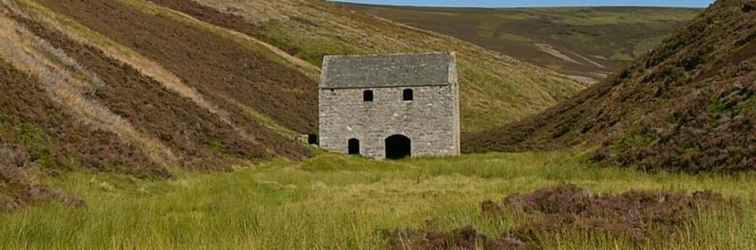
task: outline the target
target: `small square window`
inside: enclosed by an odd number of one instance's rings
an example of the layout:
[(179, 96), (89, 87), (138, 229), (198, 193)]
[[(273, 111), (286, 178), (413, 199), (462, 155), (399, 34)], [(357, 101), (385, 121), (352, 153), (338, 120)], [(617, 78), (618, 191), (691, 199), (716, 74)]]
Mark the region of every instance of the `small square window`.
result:
[(363, 101), (366, 102), (372, 102), (374, 98), (374, 94), (372, 90), (367, 90), (363, 91)]
[(404, 89), (403, 92), (403, 100), (406, 101), (410, 101), (414, 100), (413, 91), (412, 89)]

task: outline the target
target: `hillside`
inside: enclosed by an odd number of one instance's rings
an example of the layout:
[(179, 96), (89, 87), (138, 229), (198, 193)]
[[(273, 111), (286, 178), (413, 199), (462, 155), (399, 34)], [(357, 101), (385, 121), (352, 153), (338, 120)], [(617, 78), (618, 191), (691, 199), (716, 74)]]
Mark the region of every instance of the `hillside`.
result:
[(756, 97), (756, 2), (742, 0), (720, 0), (685, 28), (658, 47), (609, 79), (542, 113), (511, 125), (470, 136), (466, 149), (470, 152), (550, 149), (579, 144), (600, 146), (592, 159), (624, 166), (634, 166), (644, 169), (665, 169), (695, 172), (708, 171), (727, 172), (753, 170), (756, 163)]
[(656, 46), (665, 38), (700, 13), (701, 9), (626, 7), (545, 8), (522, 8), (500, 9), (460, 8), (404, 7), (346, 4), (354, 9), (416, 27), (450, 35), (507, 55), (572, 76), (577, 79), (587, 83), (593, 83), (603, 79), (609, 74), (616, 71)]
[(480, 131), (504, 122), (516, 121), (530, 114), (534, 114), (567, 98), (584, 88), (581, 84), (553, 71), (517, 60), (509, 56), (494, 52), (472, 44), (443, 35), (410, 27), (368, 15), (348, 8), (318, 0), (243, 1), (229, 0), (196, 0), (192, 1), (170, 0), (150, 0), (155, 3), (190, 15), (200, 20), (243, 33), (257, 38), (275, 46), (313, 65), (321, 66), (323, 54), (364, 54), (442, 51), (456, 51), (460, 70), (462, 130), (467, 132)]
[[(316, 126), (314, 80), (254, 46), (242, 46), (228, 38), (166, 16), (154, 16), (120, 3), (94, 1), (85, 7), (97, 10), (99, 19), (91, 19), (101, 27), (100, 34), (38, 4), (57, 5), (60, 1), (3, 1), (0, 10), (0, 38), (4, 41), (0, 47), (2, 102), (0, 109), (0, 150), (3, 160), (0, 164), (0, 209), (19, 207), (38, 200), (71, 199), (67, 195), (46, 189), (40, 178), (72, 170), (86, 170), (123, 173), (142, 178), (164, 178), (173, 176), (171, 169), (178, 167), (195, 170), (227, 170), (236, 165), (244, 165), (274, 158), (305, 159), (311, 152), (294, 137), (299, 133), (312, 133)], [(83, 2), (75, 1), (65, 7), (71, 9), (79, 8)]]
[(317, 133), (317, 85), (321, 56), (327, 54), (457, 51), (461, 56), (464, 123), (466, 131), (478, 131), (540, 111), (582, 89), (581, 85), (558, 73), (522, 62), (452, 38), (404, 26), (358, 13), (322, 1), (228, 2), (217, 1), (125, 0), (110, 1), (88, 0), (1, 0), (0, 7), (0, 86), (3, 90), (0, 111), (0, 205), (11, 208), (46, 199), (72, 199), (64, 194), (46, 189), (42, 179), (70, 171), (112, 172), (144, 178), (170, 178), (179, 169), (206, 171), (231, 169), (277, 158), (296, 160), (308, 158), (313, 151), (300, 141), (301, 135)]

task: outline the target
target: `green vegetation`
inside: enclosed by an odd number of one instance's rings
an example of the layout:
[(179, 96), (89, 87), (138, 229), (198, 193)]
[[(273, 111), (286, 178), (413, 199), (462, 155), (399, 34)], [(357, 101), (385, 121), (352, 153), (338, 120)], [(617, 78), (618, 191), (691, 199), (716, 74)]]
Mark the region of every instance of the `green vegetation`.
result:
[[(756, 214), (753, 209), (756, 190), (751, 185), (756, 179), (752, 174), (732, 176), (661, 173), (650, 174), (624, 169), (595, 167), (585, 162), (583, 150), (545, 153), (486, 154), (449, 158), (428, 158), (399, 161), (375, 161), (323, 153), (303, 162), (279, 160), (226, 173), (201, 174), (188, 172), (178, 173), (174, 180), (148, 181), (122, 175), (75, 172), (47, 180), (49, 185), (80, 195), (88, 204), (88, 208), (68, 208), (56, 203), (0, 215), (0, 249), (145, 249), (379, 249), (386, 246), (381, 230), (413, 228), (447, 231), (470, 224), (481, 232), (493, 237), (524, 221), (513, 213), (496, 219), (482, 216), (479, 205), (484, 200), (500, 200), (510, 194), (566, 183), (572, 183), (598, 193), (616, 193), (634, 189), (690, 192), (709, 189), (731, 198), (741, 198), (747, 209), (703, 215), (692, 224), (678, 229), (680, 240), (673, 248), (682, 249), (715, 247), (719, 249), (751, 249), (755, 247)], [(612, 237), (566, 233), (545, 242), (547, 249), (636, 249), (633, 245)], [(655, 248), (664, 243), (650, 242), (640, 248)]]
[(32, 124), (24, 123), (17, 128), (17, 135), (20, 145), (22, 145), (28, 150), (30, 159), (31, 157), (37, 165), (44, 167), (52, 167), (55, 163), (53, 157), (53, 152), (51, 140), (44, 130)]
[(748, 98), (748, 100), (743, 104), (742, 111), (742, 112), (748, 115), (756, 115), (756, 96), (752, 96)]
[(13, 126), (4, 121), (3, 115), (0, 115), (0, 142), (7, 142), (17, 144), (23, 147), (28, 151), (29, 157), (36, 165), (47, 168), (52, 167), (55, 165), (53, 140), (50, 137), (43, 129), (31, 123), (23, 123)]
[(739, 100), (734, 102), (729, 100), (718, 98), (708, 106), (708, 111), (713, 114), (717, 115), (721, 115), (730, 113), (734, 116), (743, 113), (752, 112), (756, 104), (756, 98), (752, 92), (743, 100)]

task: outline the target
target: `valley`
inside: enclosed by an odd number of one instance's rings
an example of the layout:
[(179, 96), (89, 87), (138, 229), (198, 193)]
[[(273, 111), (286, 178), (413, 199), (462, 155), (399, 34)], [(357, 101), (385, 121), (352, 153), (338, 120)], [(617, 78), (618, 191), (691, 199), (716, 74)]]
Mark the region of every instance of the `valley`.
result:
[[(756, 45), (756, 3), (752, 0), (718, 0), (707, 9), (623, 8), (463, 9), (350, 5), (318, 0), (242, 1), (232, 0), (0, 0), (0, 165), (0, 249), (568, 249), (756, 249), (756, 174)], [(329, 152), (304, 142), (318, 134), (320, 69), (324, 55), (421, 53), (433, 51), (456, 52), (456, 64), (440, 67), (444, 72), (459, 71), (462, 155), (378, 160)], [(400, 101), (412, 101), (423, 93), (411, 92)]]

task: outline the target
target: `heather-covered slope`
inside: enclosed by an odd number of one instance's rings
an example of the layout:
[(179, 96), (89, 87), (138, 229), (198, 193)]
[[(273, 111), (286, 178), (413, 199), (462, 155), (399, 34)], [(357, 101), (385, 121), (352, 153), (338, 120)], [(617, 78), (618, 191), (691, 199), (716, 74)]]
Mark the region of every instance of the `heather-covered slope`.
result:
[[(275, 158), (304, 159), (312, 152), (296, 138), (301, 134), (315, 133), (316, 115), (315, 81), (311, 77), (313, 70), (304, 69), (255, 42), (246, 43), (225, 33), (210, 30), (202, 24), (174, 13), (150, 12), (130, 2), (90, 1), (72, 1), (64, 5), (59, 1), (0, 1), (0, 107), (0, 187), (0, 209), (21, 207), (39, 200), (59, 199), (75, 205), (75, 199), (45, 187), (43, 178), (71, 170), (86, 170), (121, 173), (143, 178), (170, 177), (172, 167), (199, 170), (227, 170), (236, 165), (243, 165)], [(81, 15), (78, 21), (69, 16)], [(57, 8), (58, 12), (39, 4)]]
[(68, 199), (66, 195), (46, 189), (37, 181), (34, 172), (56, 173), (73, 165), (103, 171), (115, 170), (140, 176), (169, 176), (168, 172), (151, 162), (145, 155), (132, 145), (123, 142), (112, 132), (82, 123), (72, 114), (65, 111), (64, 107), (47, 97), (46, 90), (40, 86), (37, 79), (17, 70), (0, 59), (0, 211), (16, 208), (38, 200), (55, 199)]
[(301, 133), (314, 133), (316, 125), (316, 84), (313, 80), (298, 72), (262, 56), (255, 50), (237, 42), (182, 20), (179, 13), (170, 13), (166, 10), (155, 9), (142, 1), (95, 1), (41, 0), (35, 1), (56, 12), (69, 17), (90, 29), (128, 47), (165, 67), (219, 106), (231, 106), (234, 101), (257, 110), (284, 126)]
[(543, 113), (511, 125), (470, 136), (464, 148), (469, 152), (530, 150), (535, 149), (549, 149), (579, 144), (600, 145), (593, 159), (625, 166), (635, 166), (645, 169), (668, 169), (695, 172), (756, 170), (756, 75), (756, 2), (742, 0), (720, 0), (684, 29), (657, 48), (608, 80)]
[(468, 132), (491, 128), (498, 124), (514, 121), (547, 108), (583, 89), (583, 85), (551, 70), (529, 64), (451, 37), (413, 28), (365, 14), (349, 8), (318, 0), (241, 1), (231, 0), (148, 0), (157, 4), (185, 13), (203, 21), (243, 33), (267, 42), (315, 66), (320, 66), (323, 54), (359, 54), (450, 51), (457, 51), (460, 72), (462, 129)]

